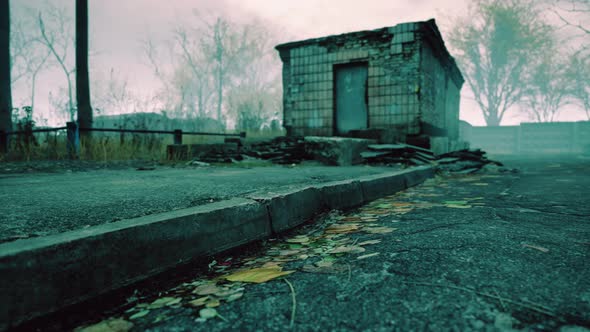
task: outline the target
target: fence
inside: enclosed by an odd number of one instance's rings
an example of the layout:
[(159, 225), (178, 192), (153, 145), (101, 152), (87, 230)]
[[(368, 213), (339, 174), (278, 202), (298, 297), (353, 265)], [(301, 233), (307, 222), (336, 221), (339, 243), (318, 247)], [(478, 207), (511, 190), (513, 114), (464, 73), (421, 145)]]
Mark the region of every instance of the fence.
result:
[(246, 132), (234, 133), (221, 133), (199, 132), (187, 132), (177, 129), (171, 131), (161, 130), (128, 129), (108, 128), (79, 128), (76, 122), (67, 122), (65, 127), (47, 128), (34, 129), (19, 131), (8, 132), (0, 131), (0, 153), (5, 153), (9, 152), (9, 137), (19, 135), (32, 135), (33, 133), (48, 132), (54, 132), (66, 130), (66, 147), (68, 156), (73, 159), (79, 157), (79, 132), (103, 132), (124, 133), (147, 134), (169, 134), (173, 135), (173, 145), (181, 145), (183, 135), (217, 136), (246, 138)]
[(578, 153), (590, 151), (590, 121), (584, 121), (582, 122), (563, 122), (541, 123), (522, 123), (518, 126), (482, 127), (476, 127), (463, 122), (461, 126), (461, 135), (462, 139), (469, 142), (472, 148), (479, 148), (490, 153), (503, 154), (526, 153)]

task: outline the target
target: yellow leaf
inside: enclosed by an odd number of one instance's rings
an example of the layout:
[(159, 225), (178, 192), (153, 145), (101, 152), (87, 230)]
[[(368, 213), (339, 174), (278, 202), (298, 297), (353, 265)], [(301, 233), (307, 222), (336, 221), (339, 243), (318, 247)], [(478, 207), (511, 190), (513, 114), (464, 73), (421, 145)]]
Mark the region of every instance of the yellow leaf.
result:
[(384, 227), (367, 227), (363, 228), (363, 232), (364, 231), (371, 234), (381, 234), (390, 233), (396, 230), (396, 228)]
[(310, 241), (309, 237), (305, 236), (296, 236), (292, 238), (286, 240), (287, 243), (298, 243), (302, 244), (309, 243)]
[(256, 268), (245, 270), (238, 271), (224, 278), (230, 281), (237, 281), (257, 283), (263, 283), (273, 279), (293, 273), (295, 271), (282, 271), (282, 267), (269, 267), (265, 268)]
[(212, 308), (217, 307), (220, 305), (220, 301), (218, 299), (214, 299), (212, 300), (208, 302), (207, 302), (205, 306), (208, 308)]
[(340, 246), (329, 251), (329, 253), (333, 254), (348, 253), (360, 253), (365, 251), (365, 249), (361, 247), (357, 246)]
[(199, 286), (193, 291), (193, 293), (204, 296), (205, 295), (210, 295), (218, 292), (222, 290), (221, 289), (213, 283), (209, 283), (211, 284), (207, 284)]
[(354, 224), (350, 223), (352, 224), (347, 224), (341, 225), (335, 224), (330, 226), (326, 228), (325, 232), (328, 234), (342, 234), (354, 232), (356, 231), (360, 228), (358, 224)]
[(381, 242), (381, 240), (367, 240), (369, 241), (365, 241), (357, 244), (360, 246), (369, 245), (377, 244)]
[(198, 307), (202, 306), (206, 304), (210, 297), (209, 296), (205, 296), (188, 302), (191, 306)]
[(167, 297), (163, 297), (158, 299), (157, 299), (147, 306), (148, 309), (156, 309), (161, 308), (168, 305), (176, 304), (181, 302), (181, 298)]
[(110, 319), (102, 321), (96, 324), (84, 327), (74, 329), (75, 332), (127, 332), (133, 328), (134, 324), (130, 322), (120, 318), (113, 318), (115, 319)]

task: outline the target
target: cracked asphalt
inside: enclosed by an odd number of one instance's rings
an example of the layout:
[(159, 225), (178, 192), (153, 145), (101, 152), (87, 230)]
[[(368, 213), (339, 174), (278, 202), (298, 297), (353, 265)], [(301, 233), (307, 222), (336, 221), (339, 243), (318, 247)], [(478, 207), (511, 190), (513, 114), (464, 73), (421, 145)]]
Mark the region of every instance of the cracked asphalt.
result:
[(0, 243), (19, 239), (44, 236), (137, 217), (191, 207), (222, 200), (244, 196), (251, 192), (272, 190), (278, 187), (303, 187), (314, 184), (394, 171), (395, 168), (354, 166), (347, 167), (303, 166), (290, 167), (275, 166), (247, 168), (237, 167), (187, 167), (181, 168), (161, 167), (148, 171), (138, 171), (133, 168), (95, 170), (86, 165), (86, 171), (51, 173), (46, 172), (30, 173), (4, 174), (0, 171)]
[[(223, 304), (215, 309), (223, 317), (199, 321), (199, 310), (185, 304), (192, 298), (184, 298), (180, 303), (153, 310), (143, 317), (130, 319), (137, 303), (148, 303), (162, 296), (172, 296), (174, 287), (163, 288), (151, 287), (138, 288), (128, 303), (110, 303), (109, 308), (93, 316), (86, 311), (68, 315), (70, 320), (77, 315), (78, 326), (95, 323), (104, 319), (121, 318), (133, 324), (133, 331), (335, 331), (589, 331), (590, 323), (590, 159), (562, 156), (549, 158), (505, 159), (506, 166), (518, 168), (518, 173), (486, 173), (467, 176), (438, 177), (400, 194), (380, 200), (374, 204), (390, 204), (393, 208), (380, 214), (377, 223), (381, 226), (397, 228), (394, 232), (383, 234), (352, 233), (344, 235), (356, 243), (377, 239), (382, 241), (367, 247), (363, 254), (380, 253), (365, 259), (358, 259), (359, 254), (345, 254), (337, 260), (349, 270), (341, 273), (307, 273), (300, 268), (309, 262), (297, 260), (285, 263), (284, 270), (297, 270), (287, 278), (295, 290), (296, 307), (288, 283), (279, 279), (259, 284), (248, 284), (241, 299)], [(216, 277), (204, 268), (179, 277), (178, 283)], [(243, 255), (265, 256), (268, 245), (279, 243), (280, 239), (249, 248)], [(329, 222), (333, 215), (297, 230), (292, 234), (306, 234)], [(364, 207), (359, 211), (351, 211), (344, 215), (354, 217), (368, 208)], [(401, 213), (392, 206), (410, 207)], [(59, 324), (59, 317), (51, 323)], [(219, 261), (228, 257), (215, 257)]]

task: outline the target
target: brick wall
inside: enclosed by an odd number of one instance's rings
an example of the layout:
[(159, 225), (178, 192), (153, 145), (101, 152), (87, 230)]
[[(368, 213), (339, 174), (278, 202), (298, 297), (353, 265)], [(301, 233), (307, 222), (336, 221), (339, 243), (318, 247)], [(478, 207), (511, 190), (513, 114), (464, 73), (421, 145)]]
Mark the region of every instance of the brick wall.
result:
[(282, 54), (283, 62), (284, 112), (284, 124), (291, 127), (290, 133), (296, 135), (311, 135), (328, 136), (333, 135), (334, 104), (333, 87), (334, 65), (358, 62), (368, 63), (368, 105), (369, 127), (374, 128), (405, 127), (409, 134), (419, 132), (418, 117), (419, 108), (418, 89), (418, 74), (420, 61), (419, 50), (414, 31), (418, 24), (410, 23), (374, 31), (349, 34), (321, 39), (316, 43), (311, 45), (306, 44), (294, 47)]
[[(444, 57), (435, 54), (436, 51), (430, 43), (423, 39), (422, 46), (422, 61), (421, 80), (422, 84), (421, 95), (421, 120), (430, 125), (426, 128), (439, 128), (445, 131), (444, 135), (453, 140), (459, 139), (459, 122), (460, 86), (462, 86), (462, 82), (455, 82), (449, 72), (448, 64), (443, 61)], [(426, 129), (425, 134), (433, 134)], [(425, 36), (421, 33), (420, 37), (421, 39)]]
[[(457, 83), (449, 78), (449, 67), (455, 66), (440, 40), (440, 35), (433, 21), (399, 24), (394, 27), (327, 37), (281, 45), (278, 47), (283, 61), (284, 123), (290, 135), (309, 135), (330, 136), (334, 134), (334, 66), (347, 63), (363, 62), (368, 64), (368, 115), (370, 128), (395, 128), (407, 134), (419, 134), (421, 130), (420, 121), (425, 119), (434, 126), (448, 130), (451, 139), (458, 138), (459, 87), (463, 81)], [(446, 62), (437, 58), (443, 57)], [(453, 68), (457, 74), (459, 69)]]

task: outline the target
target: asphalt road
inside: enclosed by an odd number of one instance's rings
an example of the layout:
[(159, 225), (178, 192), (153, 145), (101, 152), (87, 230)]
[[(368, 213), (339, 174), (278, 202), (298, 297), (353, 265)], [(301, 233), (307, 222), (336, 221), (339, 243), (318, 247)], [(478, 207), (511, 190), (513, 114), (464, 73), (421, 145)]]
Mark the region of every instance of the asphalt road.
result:
[[(144, 287), (129, 295), (128, 302), (114, 302), (98, 316), (78, 311), (78, 325), (103, 324), (93, 328), (110, 326), (133, 331), (311, 331), (538, 331), (587, 331), (590, 326), (590, 159), (560, 157), (552, 159), (507, 160), (506, 165), (519, 168), (519, 173), (491, 174), (438, 178), (400, 194), (380, 200), (344, 215), (332, 214), (291, 234), (259, 246), (237, 256), (216, 257), (209, 267), (180, 277), (177, 285), (165, 288)], [(283, 277), (257, 284), (225, 280), (236, 271), (263, 265), (270, 267), (280, 265), (284, 271), (296, 271)], [(200, 304), (191, 301), (203, 298), (207, 283), (218, 288), (206, 300), (220, 315), (205, 321), (200, 316)], [(244, 295), (234, 301), (227, 301), (227, 291)], [(342, 255), (337, 251), (352, 251)], [(214, 301), (221, 297), (220, 305)]]
[(158, 167), (152, 170), (139, 171), (134, 168), (127, 168), (112, 170), (96, 170), (87, 165), (87, 171), (66, 172), (62, 170), (54, 173), (43, 172), (25, 173), (0, 173), (0, 243), (23, 238), (43, 236), (151, 214), (186, 208), (245, 195), (256, 191), (275, 190), (279, 187), (296, 187), (392, 171), (394, 168), (357, 166), (353, 167), (295, 166), (291, 167), (273, 166), (248, 168), (240, 167), (187, 167), (180, 169), (168, 167)]

